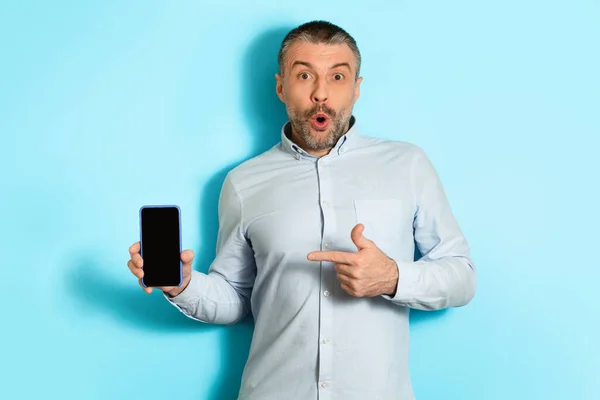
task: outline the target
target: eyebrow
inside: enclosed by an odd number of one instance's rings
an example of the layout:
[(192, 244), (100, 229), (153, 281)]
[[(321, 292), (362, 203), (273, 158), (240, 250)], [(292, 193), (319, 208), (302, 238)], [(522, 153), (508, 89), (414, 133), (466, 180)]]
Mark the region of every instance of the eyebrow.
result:
[[(292, 70), (296, 65), (301, 65), (314, 69), (314, 67), (309, 62), (301, 61), (295, 61), (292, 65)], [(345, 67), (349, 70), (351, 70), (349, 63), (345, 62), (342, 62), (334, 64), (329, 68), (332, 69), (340, 67)]]

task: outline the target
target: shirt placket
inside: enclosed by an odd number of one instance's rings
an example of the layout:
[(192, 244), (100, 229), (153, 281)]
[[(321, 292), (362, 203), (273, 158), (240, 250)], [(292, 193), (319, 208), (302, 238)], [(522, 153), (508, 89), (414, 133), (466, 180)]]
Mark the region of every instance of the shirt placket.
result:
[[(333, 359), (332, 341), (336, 339), (332, 337), (333, 329), (333, 310), (332, 297), (334, 292), (330, 286), (330, 281), (327, 272), (334, 267), (331, 262), (320, 262), (320, 303), (319, 346), (319, 378), (318, 383), (319, 399), (323, 400), (331, 398), (335, 383), (332, 379)], [(317, 172), (319, 187), (319, 192), (320, 206), (322, 215), (323, 227), (321, 242), (321, 250), (327, 251), (332, 249), (334, 234), (336, 230), (336, 216), (334, 210), (334, 204), (332, 178), (328, 164), (332, 160), (323, 158), (317, 161)]]

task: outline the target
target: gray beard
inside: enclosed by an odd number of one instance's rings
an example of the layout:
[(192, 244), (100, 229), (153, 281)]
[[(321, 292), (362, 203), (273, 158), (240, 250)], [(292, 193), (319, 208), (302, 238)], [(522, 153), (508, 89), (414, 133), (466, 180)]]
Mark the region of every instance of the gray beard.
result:
[(335, 117), (331, 118), (331, 126), (329, 131), (326, 136), (319, 140), (312, 136), (310, 130), (310, 123), (307, 119), (295, 112), (292, 115), (290, 119), (292, 129), (304, 142), (310, 150), (323, 150), (332, 148), (337, 142), (346, 132), (350, 117), (347, 117), (343, 109)]

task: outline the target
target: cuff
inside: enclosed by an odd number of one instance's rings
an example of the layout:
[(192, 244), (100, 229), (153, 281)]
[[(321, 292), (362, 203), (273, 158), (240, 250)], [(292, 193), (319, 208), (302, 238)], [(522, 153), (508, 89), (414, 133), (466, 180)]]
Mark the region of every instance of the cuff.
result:
[(396, 303), (409, 303), (413, 302), (418, 291), (418, 286), (417, 284), (420, 279), (420, 276), (422, 272), (422, 266), (415, 262), (401, 261), (394, 259), (398, 267), (398, 281), (395, 294), (393, 297), (384, 293), (381, 296), (386, 299)]
[(170, 297), (167, 293), (163, 293), (164, 297), (171, 303), (180, 308), (187, 308), (191, 305), (197, 303), (201, 294), (204, 292), (202, 289), (204, 282), (200, 273), (192, 269), (191, 273), (191, 277), (190, 281), (185, 289), (175, 297)]

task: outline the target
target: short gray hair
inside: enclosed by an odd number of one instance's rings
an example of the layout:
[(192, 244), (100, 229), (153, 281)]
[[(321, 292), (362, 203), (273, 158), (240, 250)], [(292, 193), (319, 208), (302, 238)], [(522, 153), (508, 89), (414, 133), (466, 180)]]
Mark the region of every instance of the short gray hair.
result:
[(283, 40), (278, 55), (279, 74), (283, 74), (285, 58), (287, 52), (292, 44), (297, 41), (303, 41), (316, 44), (327, 44), (332, 45), (345, 44), (349, 46), (356, 59), (356, 80), (359, 76), (361, 63), (361, 56), (358, 47), (354, 38), (343, 29), (327, 21), (318, 20), (305, 23), (295, 28), (289, 32)]

